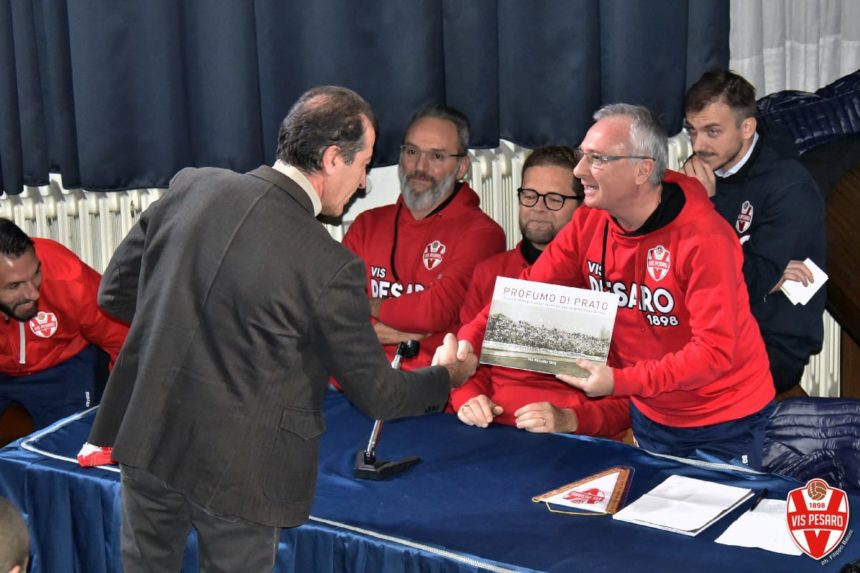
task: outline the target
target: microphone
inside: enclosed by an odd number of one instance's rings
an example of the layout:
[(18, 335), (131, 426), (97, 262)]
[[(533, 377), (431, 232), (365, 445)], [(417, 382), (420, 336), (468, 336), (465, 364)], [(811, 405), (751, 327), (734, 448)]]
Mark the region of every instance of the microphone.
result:
[(391, 364), (392, 368), (399, 370), (403, 359), (407, 359), (415, 357), (418, 353), (420, 348), (419, 342), (415, 340), (408, 340), (399, 343)]
[[(366, 449), (358, 452), (356, 456), (356, 464), (354, 468), (354, 474), (356, 478), (380, 481), (405, 470), (420, 462), (420, 457), (412, 456), (400, 460), (388, 461), (376, 460), (376, 447), (383, 424), (382, 420), (375, 420), (373, 428)], [(397, 347), (394, 358), (391, 363), (392, 368), (400, 370), (403, 359), (412, 358), (418, 354), (420, 346), (418, 341), (409, 340), (400, 342)]]

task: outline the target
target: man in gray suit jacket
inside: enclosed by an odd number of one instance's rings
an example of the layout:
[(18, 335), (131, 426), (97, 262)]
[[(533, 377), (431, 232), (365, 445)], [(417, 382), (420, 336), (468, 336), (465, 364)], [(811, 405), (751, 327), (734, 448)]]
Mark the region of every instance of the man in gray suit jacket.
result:
[(456, 372), (438, 366), (408, 373), (391, 369), (367, 319), (363, 262), (330, 237), (314, 215), (339, 216), (353, 193), (363, 186), (375, 139), (375, 118), (367, 102), (350, 90), (331, 86), (312, 89), (300, 98), (281, 124), (276, 164), (242, 174), (215, 168), (184, 169), (175, 176), (166, 195), (147, 210), (114, 254), (101, 283), (98, 302), (107, 312), (132, 323), (129, 335), (110, 377), (89, 442), (110, 447), (122, 470), (122, 554), (125, 571), (179, 571), (189, 529), (197, 529), (201, 571), (272, 571), (280, 527), (297, 526), (307, 519), (314, 494), (319, 440), (325, 427), (321, 408), (329, 374), (337, 377), (347, 397), (372, 418), (383, 419), (441, 411)]

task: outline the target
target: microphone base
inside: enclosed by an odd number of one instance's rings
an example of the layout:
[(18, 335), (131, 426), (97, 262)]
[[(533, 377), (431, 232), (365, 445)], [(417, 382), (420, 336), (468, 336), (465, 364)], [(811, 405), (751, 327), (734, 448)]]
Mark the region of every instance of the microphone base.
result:
[(389, 461), (375, 460), (371, 463), (366, 462), (366, 451), (361, 451), (357, 452), (354, 473), (355, 478), (370, 480), (381, 481), (408, 469), (421, 461), (420, 457), (412, 456), (399, 460)]

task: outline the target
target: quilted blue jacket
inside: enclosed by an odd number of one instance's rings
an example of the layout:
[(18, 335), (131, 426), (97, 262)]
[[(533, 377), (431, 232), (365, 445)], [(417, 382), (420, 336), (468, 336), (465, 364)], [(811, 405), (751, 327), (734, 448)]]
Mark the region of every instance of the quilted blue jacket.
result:
[(766, 431), (763, 456), (763, 470), (790, 476), (804, 482), (814, 477), (822, 478), (833, 486), (860, 493), (860, 400), (832, 398), (794, 398), (778, 403)]

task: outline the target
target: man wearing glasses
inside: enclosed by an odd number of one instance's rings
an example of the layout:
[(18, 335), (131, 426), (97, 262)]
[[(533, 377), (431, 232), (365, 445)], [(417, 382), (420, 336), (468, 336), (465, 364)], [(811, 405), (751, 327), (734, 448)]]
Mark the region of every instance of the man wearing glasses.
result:
[(402, 194), (395, 204), (370, 210), (358, 215), (342, 242), (366, 262), (366, 286), (376, 333), (388, 356), (392, 358), (399, 342), (406, 340), (421, 340), (419, 355), (403, 363), (406, 370), (429, 365), (436, 347), (441, 343), (444, 333), (455, 330), (459, 323), (458, 314), (475, 264), (505, 249), (504, 231), (480, 209), (478, 196), (462, 179), (469, 169), (467, 153), (469, 138), (469, 122), (461, 112), (449, 106), (434, 104), (417, 111), (409, 123), (401, 150), (398, 170)]
[[(582, 141), (580, 160), (573, 173), (583, 181), (584, 205), (522, 278), (616, 293), (620, 302), (607, 366), (580, 359), (577, 363), (591, 374), (586, 379), (559, 374), (558, 378), (592, 396), (630, 396), (631, 420), (635, 440), (646, 450), (680, 456), (722, 460), (757, 468), (761, 466), (761, 446), (774, 395), (764, 344), (752, 314), (742, 272), (743, 254), (734, 234), (714, 208), (698, 180), (666, 169), (667, 137), (657, 117), (644, 107), (613, 103), (595, 112), (595, 122)], [(457, 359), (473, 361), (472, 352), (479, 352), (486, 323), (486, 309), (474, 320), (460, 329)], [(439, 349), (436, 358), (450, 361), (451, 346)]]
[[(621, 435), (630, 426), (629, 401), (625, 396), (590, 399), (582, 392), (547, 374), (498, 366), (482, 365), (464, 385), (452, 391), (451, 404), (459, 419), (468, 425), (486, 428), (493, 422), (510, 425), (532, 432), (564, 432), (615, 437)], [(519, 224), (523, 239), (514, 249), (494, 256), (476, 267), (460, 315), (461, 323), (467, 324), (491, 301), (496, 277), (519, 277), (523, 270), (533, 265), (550, 242), (570, 220), (583, 199), (581, 183), (573, 175), (577, 160), (573, 149), (562, 146), (550, 146), (537, 149), (530, 154), (523, 165), (522, 186), (518, 191), (519, 209)]]

